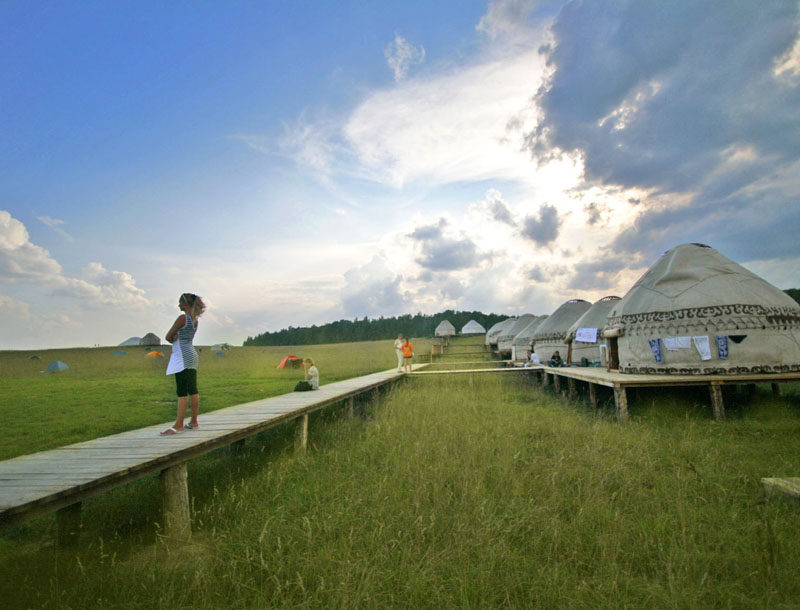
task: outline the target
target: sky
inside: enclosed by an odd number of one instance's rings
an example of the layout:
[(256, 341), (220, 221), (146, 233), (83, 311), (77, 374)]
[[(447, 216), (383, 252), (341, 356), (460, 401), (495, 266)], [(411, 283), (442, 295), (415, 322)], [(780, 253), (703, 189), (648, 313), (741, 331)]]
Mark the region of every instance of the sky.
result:
[(704, 242), (783, 289), (800, 287), (800, 10), (798, 1), (595, 0), (591, 1), (471, 0), (204, 2), (65, 2), (4, 0), (0, 13), (0, 350), (110, 345), (153, 331), (162, 338), (178, 314), (177, 299), (182, 292), (199, 293), (208, 304), (195, 343), (240, 342), (259, 333), (344, 319), (438, 312), (449, 308), (514, 315), (550, 313), (566, 299), (622, 295), (663, 252), (683, 242)]

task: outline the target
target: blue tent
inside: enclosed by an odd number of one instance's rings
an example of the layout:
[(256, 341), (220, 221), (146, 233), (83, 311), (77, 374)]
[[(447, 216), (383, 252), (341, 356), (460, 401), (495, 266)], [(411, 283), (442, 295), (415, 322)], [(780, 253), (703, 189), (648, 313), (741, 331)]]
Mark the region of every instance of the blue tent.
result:
[(50, 363), (47, 367), (46, 371), (52, 373), (64, 371), (69, 369), (68, 365), (62, 361), (58, 360)]
[(226, 355), (225, 353), (220, 351), (215, 354), (215, 357), (225, 357)]
[(41, 358), (37, 355), (33, 355), (29, 358), (32, 360), (38, 360)]
[(112, 353), (115, 355), (126, 355), (127, 353), (126, 351), (122, 350), (117, 350)]

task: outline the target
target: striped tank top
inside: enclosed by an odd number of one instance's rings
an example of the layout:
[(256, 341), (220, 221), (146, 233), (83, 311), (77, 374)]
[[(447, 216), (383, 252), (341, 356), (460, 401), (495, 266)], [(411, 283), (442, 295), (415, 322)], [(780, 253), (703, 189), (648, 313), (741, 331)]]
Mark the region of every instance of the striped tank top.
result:
[(192, 343), (194, 336), (196, 332), (196, 328), (189, 314), (185, 314), (185, 325), (178, 330), (177, 339), (172, 346), (172, 354), (166, 372), (167, 375), (174, 374), (186, 369), (197, 369), (199, 362), (198, 355)]

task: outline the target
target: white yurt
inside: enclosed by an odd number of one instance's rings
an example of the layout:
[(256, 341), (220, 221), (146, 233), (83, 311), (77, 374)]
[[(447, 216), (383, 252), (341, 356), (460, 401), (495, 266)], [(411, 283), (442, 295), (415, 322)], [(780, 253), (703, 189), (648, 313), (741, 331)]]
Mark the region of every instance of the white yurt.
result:
[(158, 336), (151, 332), (143, 336), (139, 341), (139, 345), (146, 346), (157, 346), (161, 345), (161, 340)]
[(511, 317), (495, 324), (486, 332), (485, 343), (490, 349), (495, 350), (497, 347), (497, 340), (499, 335), (507, 325), (513, 323), (516, 318)]
[(461, 330), (461, 335), (470, 335), (485, 334), (486, 330), (483, 326), (473, 319), (468, 322)]
[(610, 311), (604, 331), (609, 351), (609, 368), (625, 373), (654, 374), (719, 374), (800, 372), (800, 305), (783, 291), (706, 245), (689, 243), (676, 246), (659, 258)]
[(537, 317), (533, 314), (528, 313), (522, 315), (515, 319), (513, 323), (507, 325), (499, 334), (497, 340), (497, 350), (500, 355), (506, 355), (511, 356), (513, 341), (518, 333), (532, 322)]
[(536, 330), (549, 316), (543, 315), (534, 318), (530, 323), (515, 336), (512, 347), (512, 359), (519, 361), (527, 360), (527, 351), (533, 351), (533, 345), (532, 338)]
[(606, 296), (594, 303), (567, 331), (566, 340), (569, 346), (566, 359), (568, 363), (580, 364), (585, 357), (590, 364), (604, 365), (608, 363), (605, 357), (605, 350), (606, 344), (602, 334), (609, 312), (621, 298), (617, 296)]
[(571, 325), (591, 307), (590, 303), (581, 299), (573, 299), (565, 302), (558, 308), (538, 327), (533, 336), (534, 351), (544, 365), (551, 358), (554, 352), (558, 350), (562, 359), (566, 363), (568, 348), (566, 341), (566, 335)]
[(118, 345), (119, 347), (126, 346), (137, 346), (140, 344), (141, 338), (142, 337), (138, 337), (134, 336), (129, 338), (122, 342)]
[(434, 333), (434, 336), (439, 337), (445, 337), (454, 336), (456, 333), (455, 327), (447, 320), (442, 320), (437, 326)]

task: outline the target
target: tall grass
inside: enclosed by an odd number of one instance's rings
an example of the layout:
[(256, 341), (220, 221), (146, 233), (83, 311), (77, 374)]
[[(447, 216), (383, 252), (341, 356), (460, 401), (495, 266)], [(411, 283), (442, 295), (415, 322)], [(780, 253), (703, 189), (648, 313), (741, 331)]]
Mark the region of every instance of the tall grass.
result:
[[(362, 420), (322, 414), (312, 421), (310, 452), (293, 456), (289, 439), (276, 436), (250, 443), (240, 456), (210, 457), (190, 466), (195, 530), (193, 544), (180, 547), (142, 535), (144, 511), (157, 509), (157, 491), (144, 486), (135, 507), (87, 507), (89, 525), (82, 546), (72, 554), (18, 544), (2, 561), (0, 595), (14, 607), (363, 607), (731, 607), (735, 608), (796, 607), (800, 601), (798, 507), (762, 499), (759, 477), (800, 472), (800, 420), (790, 401), (769, 399), (763, 394), (724, 424), (713, 420), (706, 409), (669, 406), (657, 415), (660, 397), (634, 410), (634, 419), (625, 427), (506, 376), (475, 375), (470, 388), (464, 377), (416, 378), (369, 408)], [(118, 537), (106, 514), (116, 511), (117, 521), (131, 524)]]

